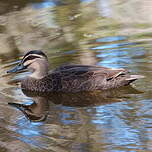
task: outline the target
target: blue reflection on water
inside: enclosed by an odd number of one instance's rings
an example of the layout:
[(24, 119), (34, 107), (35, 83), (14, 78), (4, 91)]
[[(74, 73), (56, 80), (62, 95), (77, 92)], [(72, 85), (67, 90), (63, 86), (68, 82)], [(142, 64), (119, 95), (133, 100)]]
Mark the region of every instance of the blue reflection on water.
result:
[(100, 46), (98, 46), (91, 49), (94, 50), (99, 50), (112, 48), (116, 48), (119, 47), (117, 48), (124, 46), (122, 47), (130, 45), (134, 45), (137, 43), (133, 43), (129, 42), (131, 43), (127, 42), (122, 42), (124, 43), (120, 43), (108, 44)]
[(33, 3), (32, 6), (37, 9), (46, 8), (50, 7), (54, 7), (56, 5), (53, 1), (49, 1), (47, 0), (41, 3)]
[[(44, 0), (44, 2), (38, 3), (33, 3), (32, 6), (37, 9), (47, 8), (56, 6), (57, 5), (61, 5), (65, 3), (62, 1), (48, 0)], [(91, 2), (95, 0), (93, 0), (81, 0), (81, 2)]]
[[(127, 42), (128, 41), (124, 42), (125, 39), (126, 41), (127, 37), (121, 36), (111, 36), (113, 37), (109, 37), (99, 38), (95, 41), (97, 42), (101, 42), (104, 44), (101, 44), (95, 47), (91, 48), (92, 50), (96, 50), (97, 54), (96, 56), (97, 58), (101, 58), (101, 61), (98, 62), (98, 65), (105, 66), (109, 67), (114, 68), (128, 67), (129, 64), (135, 66), (137, 62), (145, 62), (144, 59), (142, 59), (145, 54), (145, 51), (143, 47), (141, 47), (137, 46), (137, 43)], [(119, 42), (123, 40), (124, 41), (123, 42)]]
[[(37, 146), (41, 146), (39, 145), (43, 143), (39, 143), (39, 141), (34, 138), (39, 137), (41, 137), (44, 131), (41, 126), (45, 125), (44, 124), (44, 122), (33, 122), (27, 121), (27, 118), (23, 115), (17, 119), (16, 124), (17, 122), (17, 127), (14, 128), (15, 132), (19, 134), (21, 136), (17, 136), (18, 139), (26, 143), (27, 143)], [(34, 102), (31, 97), (27, 97), (25, 98), (24, 96), (24, 102), (22, 102), (22, 104), (26, 105), (30, 105)], [(17, 92), (18, 94), (19, 90), (22, 91), (19, 88)]]
[(43, 125), (43, 122), (34, 122), (34, 123), (27, 121), (27, 120), (25, 117), (23, 118), (17, 121), (19, 122), (17, 122), (19, 129), (18, 128), (17, 132), (24, 136), (33, 137), (34, 136), (41, 135), (41, 131), (42, 132), (40, 128), (41, 125)]
[[(111, 143), (111, 145), (108, 149), (115, 151), (114, 148), (116, 148), (118, 152), (117, 146), (124, 146), (124, 150), (126, 146), (128, 150), (130, 147), (131, 149), (135, 149), (137, 148), (142, 150), (145, 148), (141, 147), (137, 147), (144, 141), (146, 142), (146, 141), (150, 140), (149, 137), (145, 137), (147, 131), (148, 133), (148, 128), (145, 128), (146, 125), (142, 123), (142, 117), (138, 117), (138, 111), (136, 112), (134, 112), (134, 107), (125, 102), (121, 103), (116, 103), (108, 105), (96, 107), (96, 114), (94, 114), (94, 116), (92, 120), (92, 124), (93, 122), (99, 130), (102, 130), (102, 141), (104, 138), (105, 143)], [(129, 117), (133, 118), (134, 116), (135, 120), (129, 120)], [(145, 105), (144, 107), (149, 109), (148, 106)], [(145, 123), (150, 122), (146, 120)], [(150, 119), (151, 118), (147, 119), (150, 120)], [(140, 126), (139, 124), (140, 122)]]
[(76, 120), (72, 119), (71, 120), (71, 115), (68, 113), (61, 112), (63, 113), (59, 113), (61, 114), (59, 115), (61, 120), (60, 121), (65, 125), (69, 125), (76, 124)]
[(110, 42), (124, 40), (128, 38), (125, 36), (112, 36), (108, 37), (100, 38), (96, 39), (96, 42)]
[(75, 119), (75, 115), (77, 114), (77, 109), (73, 107), (59, 106), (61, 107), (57, 107), (59, 108), (58, 111), (60, 111), (59, 116), (59, 120), (62, 124), (66, 125), (79, 124), (80, 122), (80, 120), (79, 119)]
[(28, 143), (34, 146), (42, 147), (43, 146), (43, 142), (41, 142), (35, 138), (37, 137), (41, 137), (43, 132), (42, 128), (40, 127), (43, 126), (43, 122), (38, 122), (34, 123), (36, 122), (33, 123), (28, 121), (27, 120), (23, 115), (23, 117), (19, 119), (17, 123), (18, 127), (15, 131), (21, 135), (22, 136), (16, 137), (20, 140), (26, 143)]
[[(138, 48), (140, 47), (136, 47), (134, 48), (126, 48), (112, 49), (108, 49), (100, 51), (98, 51), (98, 54), (96, 56), (99, 58), (101, 58), (101, 61), (98, 62), (98, 65), (111, 67), (112, 69), (112, 67), (116, 68), (123, 67), (128, 67), (129, 64), (132, 65), (132, 68), (135, 68), (136, 64), (139, 62), (146, 62), (146, 60), (142, 58), (145, 55), (145, 51), (142, 47)], [(137, 69), (133, 69), (135, 70)]]
[[(15, 132), (21, 135), (18, 137), (17, 138), (22, 141), (29, 144), (34, 146), (37, 147), (45, 147), (46, 145), (45, 141), (41, 141), (41, 138), (48, 138), (47, 137), (47, 136), (45, 137), (45, 133), (47, 134), (45, 128), (43, 128), (46, 122), (33, 122), (27, 121), (26, 117), (24, 115), (17, 120), (17, 128), (15, 128)], [(59, 111), (58, 117), (60, 119), (56, 122), (60, 121), (59, 122), (64, 125), (69, 125), (76, 124), (80, 123), (78, 119), (75, 119), (76, 112), (76, 108), (63, 106), (60, 105), (55, 107), (57, 111)], [(25, 102), (23, 102), (27, 105), (31, 103), (31, 101), (29, 100)], [(65, 138), (61, 136), (60, 138)]]
[(97, 57), (102, 59), (99, 63), (98, 61), (98, 65), (104, 66), (108, 66), (112, 68), (126, 67), (126, 64), (132, 64), (133, 62), (131, 58), (128, 53), (129, 48), (128, 50), (128, 48), (124, 48), (122, 49), (117, 49), (105, 50), (101, 52), (98, 55), (97, 53)]

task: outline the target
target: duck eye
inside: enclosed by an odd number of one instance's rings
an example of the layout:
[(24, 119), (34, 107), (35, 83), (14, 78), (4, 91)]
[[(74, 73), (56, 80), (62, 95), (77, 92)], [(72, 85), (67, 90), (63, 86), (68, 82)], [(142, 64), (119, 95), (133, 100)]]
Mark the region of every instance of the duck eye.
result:
[(18, 66), (22, 66), (22, 62), (20, 62), (19, 64), (18, 62)]
[(25, 57), (22, 62), (25, 63), (27, 61), (32, 60), (36, 58), (41, 58), (38, 56), (27, 56), (29, 57)]

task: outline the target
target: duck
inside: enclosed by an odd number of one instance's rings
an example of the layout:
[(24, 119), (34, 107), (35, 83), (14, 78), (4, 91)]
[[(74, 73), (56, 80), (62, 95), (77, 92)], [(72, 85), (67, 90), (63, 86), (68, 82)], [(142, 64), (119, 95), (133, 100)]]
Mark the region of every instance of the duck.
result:
[(115, 89), (123, 86), (127, 86), (129, 85), (136, 80), (145, 77), (141, 75), (130, 75), (128, 71), (125, 69), (121, 68), (117, 69), (105, 67), (94, 65), (84, 65), (76, 64), (62, 65), (51, 71), (49, 71), (49, 62), (47, 56), (43, 51), (39, 50), (31, 50), (33, 51), (28, 51), (17, 65), (11, 69), (6, 72), (9, 73), (14, 73), (26, 70), (31, 72), (27, 77), (26, 75), (25, 79), (21, 80), (21, 88), (24, 90), (32, 91), (37, 92), (47, 93), (52, 92), (76, 92), (87, 91), (104, 90)]

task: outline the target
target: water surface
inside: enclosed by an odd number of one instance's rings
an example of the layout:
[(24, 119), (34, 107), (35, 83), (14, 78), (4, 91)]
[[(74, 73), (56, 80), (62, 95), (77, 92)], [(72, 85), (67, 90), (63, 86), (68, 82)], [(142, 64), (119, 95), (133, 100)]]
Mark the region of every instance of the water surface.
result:
[[(95, 0), (67, 1), (35, 0), (21, 1), (1, 0), (0, 5), (0, 82), (0, 147), (2, 152), (27, 152), (32, 151), (41, 152), (45, 151), (60, 152), (134, 152), (138, 151), (147, 152), (152, 151), (152, 90), (152, 81), (151, 76), (152, 66), (152, 52), (151, 50), (152, 46), (151, 31), (152, 17), (151, 13), (152, 9), (152, 2), (130, 0), (121, 2), (117, 0)], [(107, 91), (98, 91), (86, 93), (67, 94), (61, 93), (47, 95), (37, 94), (22, 91), (19, 85), (18, 80), (24, 77), (28, 73), (22, 73), (7, 75), (6, 71), (16, 64), (16, 63), (25, 52), (34, 49), (41, 49), (47, 52), (51, 70), (61, 65), (71, 63), (99, 65), (114, 68), (123, 68), (128, 69), (131, 73), (144, 75), (145, 78), (135, 82), (133, 87), (128, 87)]]

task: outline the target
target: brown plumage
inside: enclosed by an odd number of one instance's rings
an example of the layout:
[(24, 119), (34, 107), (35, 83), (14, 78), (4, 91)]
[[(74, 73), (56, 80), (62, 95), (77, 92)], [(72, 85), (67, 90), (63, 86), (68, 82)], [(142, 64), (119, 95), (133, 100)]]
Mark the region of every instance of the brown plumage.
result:
[[(21, 82), (21, 87), (24, 89), (33, 91), (44, 92), (76, 92), (83, 91), (104, 90), (117, 88), (119, 87), (128, 85), (132, 82), (139, 78), (143, 78), (143, 76), (137, 75), (129, 75), (127, 71), (124, 69), (113, 69), (99, 66), (87, 65), (65, 65), (60, 67), (56, 69), (50, 73), (48, 73), (48, 62), (46, 57), (43, 52), (39, 51), (29, 51), (24, 57), (22, 61), (22, 62), (18, 65), (23, 67), (18, 70), (23, 69), (28, 68), (26, 69), (32, 70), (33, 73)], [(16, 72), (16, 68), (14, 69), (7, 72)]]

